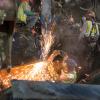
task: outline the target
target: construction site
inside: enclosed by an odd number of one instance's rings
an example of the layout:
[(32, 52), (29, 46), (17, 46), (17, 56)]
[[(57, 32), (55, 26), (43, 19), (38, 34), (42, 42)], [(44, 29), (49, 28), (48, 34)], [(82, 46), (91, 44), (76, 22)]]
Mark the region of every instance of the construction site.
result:
[(100, 58), (100, 12), (99, 14), (100, 6), (100, 0), (0, 0), (0, 100), (100, 100)]

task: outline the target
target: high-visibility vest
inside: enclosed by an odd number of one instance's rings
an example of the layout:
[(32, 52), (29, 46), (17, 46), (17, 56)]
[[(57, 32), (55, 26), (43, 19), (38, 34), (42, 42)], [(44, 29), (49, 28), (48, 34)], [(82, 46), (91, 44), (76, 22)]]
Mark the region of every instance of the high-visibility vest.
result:
[[(93, 21), (86, 21), (87, 25), (86, 33), (88, 33), (88, 36), (94, 36), (92, 37), (96, 36), (97, 30), (97, 24), (96, 23), (92, 24), (92, 22)], [(92, 25), (92, 29), (91, 26), (91, 24)], [(89, 29), (91, 28), (91, 30)], [(89, 31), (90, 30), (90, 33)]]
[(22, 2), (19, 7), (18, 9), (18, 13), (17, 16), (18, 20), (26, 23), (27, 15), (25, 13), (26, 7), (27, 9), (28, 3), (26, 2)]

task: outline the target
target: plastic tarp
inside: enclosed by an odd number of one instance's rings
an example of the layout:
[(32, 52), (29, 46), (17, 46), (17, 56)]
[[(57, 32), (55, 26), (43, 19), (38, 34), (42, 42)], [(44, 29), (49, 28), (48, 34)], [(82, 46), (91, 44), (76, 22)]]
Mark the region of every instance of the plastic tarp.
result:
[(100, 86), (98, 85), (90, 85), (82, 84), (84, 85), (80, 84), (70, 84), (60, 83), (44, 82), (29, 81), (13, 80), (12, 82), (12, 86), (13, 98), (26, 99), (24, 100), (29, 99), (35, 100), (34, 99), (44, 100), (44, 99), (50, 100), (54, 99), (52, 100), (100, 100)]

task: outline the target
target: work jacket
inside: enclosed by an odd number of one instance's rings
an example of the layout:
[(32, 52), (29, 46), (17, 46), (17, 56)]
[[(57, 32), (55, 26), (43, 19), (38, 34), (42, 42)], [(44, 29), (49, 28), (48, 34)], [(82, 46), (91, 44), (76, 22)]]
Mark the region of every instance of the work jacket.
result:
[(92, 21), (88, 20), (87, 20), (83, 22), (82, 29), (80, 35), (79, 39), (80, 37), (80, 39), (86, 37), (94, 37), (99, 36), (99, 30), (98, 26), (96, 22), (93, 23)]
[(83, 34), (88, 37), (88, 36), (92, 36), (93, 37), (97, 35), (98, 37), (99, 35), (99, 31), (97, 23), (94, 23), (93, 25), (92, 21), (86, 21), (86, 27), (85, 25), (86, 29), (86, 32)]

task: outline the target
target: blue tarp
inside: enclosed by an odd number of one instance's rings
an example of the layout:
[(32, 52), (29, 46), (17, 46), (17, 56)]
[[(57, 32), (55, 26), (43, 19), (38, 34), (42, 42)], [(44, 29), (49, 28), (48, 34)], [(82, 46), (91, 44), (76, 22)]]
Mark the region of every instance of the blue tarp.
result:
[(50, 100), (54, 99), (52, 100), (100, 100), (100, 85), (95, 85), (79, 84), (70, 84), (60, 83), (44, 82), (38, 82), (24, 81), (20, 81), (14, 80), (16, 81), (12, 81), (13, 87), (12, 85), (13, 96), (14, 98), (29, 99), (40, 99), (44, 100), (45, 99)]

